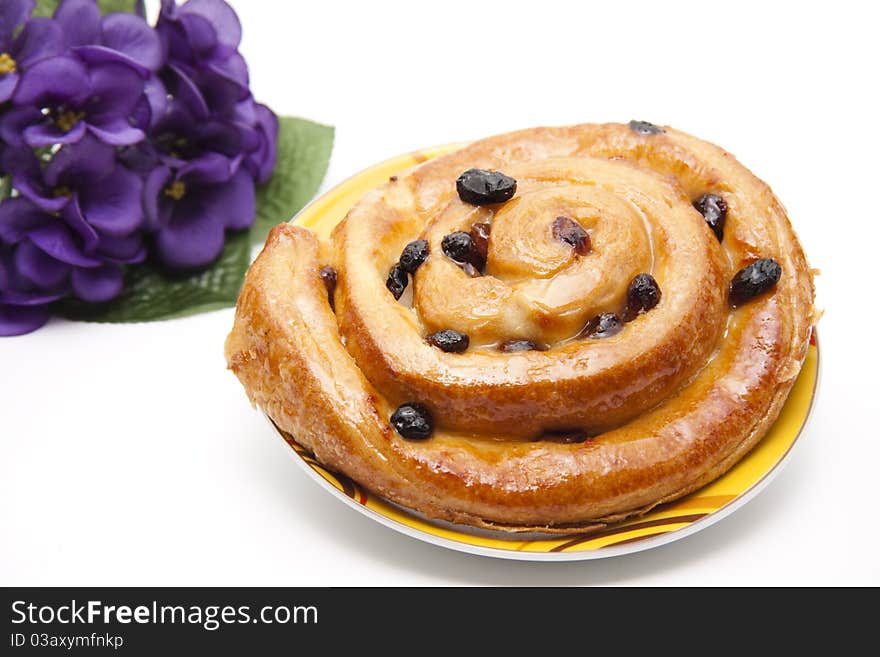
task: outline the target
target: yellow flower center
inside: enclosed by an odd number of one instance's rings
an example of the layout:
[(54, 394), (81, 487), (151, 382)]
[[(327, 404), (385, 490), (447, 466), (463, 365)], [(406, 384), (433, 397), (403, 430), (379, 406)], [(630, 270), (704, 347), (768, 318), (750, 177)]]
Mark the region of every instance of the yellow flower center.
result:
[(73, 195), (69, 187), (65, 185), (60, 186), (56, 187), (52, 190), (52, 195), (56, 198), (64, 196), (65, 197), (69, 197)]
[(176, 201), (182, 200), (186, 192), (186, 186), (184, 182), (180, 181), (176, 181), (164, 189), (165, 195)]
[(3, 52), (5, 53), (0, 53), (0, 75), (3, 75), (11, 73), (15, 73), (17, 69), (15, 60), (7, 53)]
[(76, 112), (68, 110), (58, 116), (55, 122), (57, 127), (64, 132), (70, 131), (84, 116), (84, 112)]

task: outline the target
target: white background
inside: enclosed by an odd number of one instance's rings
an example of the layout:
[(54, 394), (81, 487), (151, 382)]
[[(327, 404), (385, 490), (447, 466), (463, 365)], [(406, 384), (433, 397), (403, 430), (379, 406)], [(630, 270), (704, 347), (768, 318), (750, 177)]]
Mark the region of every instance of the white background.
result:
[(399, 535), (343, 506), (298, 469), (249, 404), (236, 378), (226, 371), (221, 347), (232, 322), (232, 309), (180, 320), (140, 325), (88, 325), (57, 320), (30, 336), (0, 340), (0, 584), (9, 585), (521, 585), (725, 585), (880, 584), (876, 511), (880, 494), (880, 437), (877, 426), (880, 265), (878, 260), (880, 109), (877, 99), (877, 9), (869, 3), (492, 2), (251, 2), (233, 2), (244, 24), (243, 52), (250, 65), (254, 94), (281, 114), (300, 115), (337, 126), (336, 142), (325, 189), (373, 162), (426, 145), (472, 139), (507, 130), (538, 125), (642, 119), (673, 126), (722, 145), (771, 185), (787, 208), (819, 278), (823, 380), (815, 413), (788, 466), (761, 496), (715, 526), (662, 548), (603, 561), (561, 564), (509, 562), (455, 553)]

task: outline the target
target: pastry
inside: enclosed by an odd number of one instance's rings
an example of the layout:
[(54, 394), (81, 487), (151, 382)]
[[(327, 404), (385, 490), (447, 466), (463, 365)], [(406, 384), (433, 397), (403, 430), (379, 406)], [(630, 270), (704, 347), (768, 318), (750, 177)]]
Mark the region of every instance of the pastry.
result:
[(760, 440), (777, 417), (806, 356), (814, 315), (812, 274), (784, 209), (769, 187), (719, 147), (673, 129), (635, 120), (629, 123), (530, 129), (487, 138), (404, 171), (361, 199), (325, 241), (293, 223), (277, 226), (246, 276), (225, 356), (252, 401), (327, 467), (342, 472), (375, 493), (429, 517), (504, 531), (589, 532), (694, 491), (727, 471)]

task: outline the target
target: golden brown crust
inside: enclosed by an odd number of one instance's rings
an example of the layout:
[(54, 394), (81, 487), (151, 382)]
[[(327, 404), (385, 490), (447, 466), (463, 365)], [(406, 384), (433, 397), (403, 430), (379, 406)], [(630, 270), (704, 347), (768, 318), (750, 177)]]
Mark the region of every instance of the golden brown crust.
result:
[[(492, 137), (421, 165), (361, 199), (324, 245), (308, 230), (292, 225), (276, 226), (247, 276), (226, 348), (227, 361), (254, 402), (328, 467), (339, 470), (380, 495), (436, 518), (507, 531), (592, 531), (693, 491), (724, 473), (761, 439), (778, 415), (806, 355), (813, 314), (813, 277), (782, 207), (769, 188), (722, 149), (675, 130), (646, 136), (617, 123), (541, 128)], [(574, 337), (580, 326), (598, 312), (619, 310), (629, 280), (640, 271), (652, 272), (664, 293), (657, 307), (628, 323), (618, 335), (601, 340)], [(440, 239), (479, 220), (493, 222), (487, 276), (471, 278), (441, 254)], [(515, 198), (501, 207), (475, 208), (461, 202), (455, 192), (455, 178), (469, 167), (503, 170), (519, 181)], [(772, 291), (732, 311), (726, 300), (727, 283), (739, 268), (765, 256), (780, 263), (783, 277)], [(432, 254), (413, 276), (413, 304), (397, 302), (385, 288), (385, 277), (407, 242), (428, 239)], [(388, 424), (395, 407), (409, 400), (429, 405), (438, 422), (434, 435), (426, 441), (406, 441)], [(553, 240), (548, 227), (555, 214), (574, 215), (592, 234), (593, 252), (581, 258)], [(690, 203), (706, 191), (722, 195), (730, 208), (721, 244)], [(426, 333), (452, 327), (472, 335), (472, 348), (463, 354), (444, 353), (424, 342)], [(507, 338), (525, 338), (552, 344), (550, 351), (505, 354), (492, 347)], [(581, 428), (596, 436), (578, 445), (539, 440), (543, 432)], [(318, 271), (329, 263), (339, 271), (334, 314)]]

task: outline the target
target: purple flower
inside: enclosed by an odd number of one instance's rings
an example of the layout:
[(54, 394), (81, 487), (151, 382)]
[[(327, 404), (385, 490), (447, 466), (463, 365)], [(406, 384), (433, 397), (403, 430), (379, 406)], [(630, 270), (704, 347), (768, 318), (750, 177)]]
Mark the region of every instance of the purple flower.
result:
[(187, 87), (197, 87), (212, 111), (225, 114), (233, 111), (235, 104), (250, 96), (248, 71), (245, 61), (237, 50), (241, 37), (241, 26), (233, 9), (223, 0), (191, 0), (178, 7), (173, 0), (163, 0), (156, 26), (156, 31), (162, 39), (168, 53), (168, 62), (176, 74), (175, 79), (168, 82), (173, 94), (185, 93)]
[(222, 250), (227, 229), (242, 230), (252, 225), (255, 217), (255, 196), (253, 179), (245, 169), (240, 167), (240, 158), (230, 159), (217, 153), (209, 153), (189, 162), (175, 172), (166, 165), (157, 166), (148, 176), (145, 182), (145, 208), (148, 225), (155, 233), (155, 252), (161, 262), (174, 269), (185, 269), (205, 266), (217, 258)]
[(79, 237), (84, 253), (117, 263), (138, 262), (145, 257), (140, 238), (135, 239), (144, 222), (141, 202), (142, 184), (141, 177), (116, 163), (114, 149), (88, 136), (76, 144), (61, 148), (44, 166), (30, 152), (19, 152), (14, 166), (13, 185), (22, 198), (45, 213), (59, 216)]
[[(112, 299), (122, 290), (123, 276), (121, 266), (86, 253), (81, 239), (59, 218), (44, 211), (27, 199), (20, 196), (8, 199), (0, 205), (0, 335), (16, 335), (37, 329), (48, 319), (48, 304), (70, 294), (89, 302), (100, 302)], [(118, 248), (118, 243), (110, 248)]]
[[(18, 272), (16, 261), (20, 259), (15, 247), (5, 244), (0, 239), (0, 336), (10, 336), (23, 334), (37, 329), (48, 321), (49, 315), (48, 304), (66, 295), (66, 289), (60, 287), (55, 290), (44, 290), (26, 276)], [(0, 208), (0, 214), (2, 214), (4, 203)], [(23, 259), (27, 260), (26, 250)]]
[(53, 21), (47, 18), (36, 18), (27, 20), (35, 4), (34, 0), (3, 0), (0, 4), (0, 103), (4, 103), (12, 97), (23, 71), (36, 62), (62, 52), (63, 42), (60, 27)]
[(144, 81), (136, 71), (126, 64), (110, 61), (87, 66), (78, 56), (62, 55), (42, 60), (30, 67), (21, 77), (12, 99), (14, 106), (0, 121), (0, 137), (14, 145), (23, 143), (35, 148), (78, 142), (88, 132), (107, 144), (124, 145), (136, 143), (144, 138), (143, 131), (131, 125), (129, 120), (143, 93)]
[(258, 143), (257, 148), (250, 152), (243, 162), (258, 183), (264, 183), (268, 181), (274, 168), (277, 154), (277, 140), (279, 129), (278, 117), (265, 105), (252, 102), (254, 119), (253, 123), (258, 135)]
[(167, 45), (170, 59), (194, 65), (222, 65), (228, 59), (238, 54), (237, 49), (241, 39), (241, 25), (233, 9), (224, 0), (191, 0), (178, 7), (173, 0), (162, 0), (160, 14), (157, 20), (156, 29)]
[(250, 228), (255, 218), (255, 183), (268, 181), (275, 163), (279, 124), (276, 115), (251, 97), (247, 65), (238, 51), (242, 28), (233, 9), (223, 0), (191, 0), (178, 7), (173, 0), (163, 0), (155, 30), (146, 24), (141, 2), (134, 14), (116, 13), (101, 17), (96, 0), (62, 0), (51, 18), (29, 18), (35, 0), (0, 0), (0, 174), (13, 193), (0, 203), (0, 336), (30, 332), (48, 321), (50, 304), (71, 295), (90, 303), (113, 299), (122, 290), (124, 266), (146, 260), (148, 238), (157, 261), (172, 269), (183, 270), (208, 266), (222, 251), (227, 231)]
[(54, 20), (61, 26), (66, 45), (88, 63), (122, 62), (138, 71), (144, 76), (159, 69), (163, 62), (163, 47), (158, 35), (146, 22), (141, 15), (126, 13), (114, 13), (101, 17), (95, 0), (62, 0), (53, 15)]

